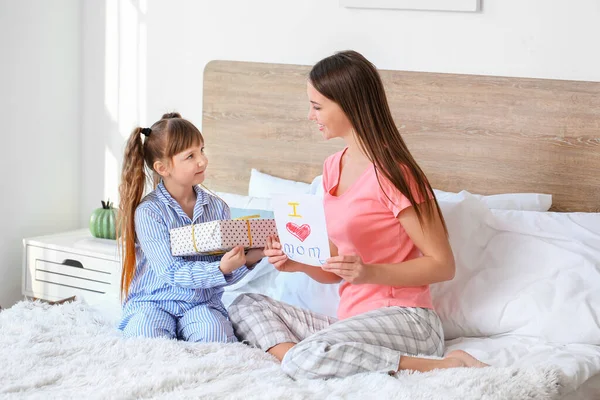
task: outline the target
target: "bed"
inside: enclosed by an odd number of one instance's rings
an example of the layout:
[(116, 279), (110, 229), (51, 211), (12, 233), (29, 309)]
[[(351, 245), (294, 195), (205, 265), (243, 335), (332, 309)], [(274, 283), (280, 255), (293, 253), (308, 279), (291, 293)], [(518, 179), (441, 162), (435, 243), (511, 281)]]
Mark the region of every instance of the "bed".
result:
[[(445, 204), (443, 208), (460, 268), (454, 283), (431, 288), (447, 331), (447, 350), (463, 349), (494, 365), (493, 369), (442, 371), (393, 377), (370, 374), (325, 381), (292, 381), (281, 373), (272, 357), (246, 345), (199, 344), (143, 339), (122, 340), (114, 329), (115, 314), (78, 301), (57, 306), (24, 301), (0, 313), (0, 346), (8, 361), (0, 370), (0, 395), (9, 398), (61, 397), (120, 398), (358, 398), (373, 397), (405, 399), (600, 399), (600, 245), (600, 83), (393, 71), (382, 71), (390, 106), (406, 142)], [(213, 61), (205, 68), (202, 129), (211, 166), (205, 185), (225, 198), (233, 208), (268, 209), (268, 192), (285, 186), (316, 194), (324, 158), (343, 147), (342, 141), (325, 142), (307, 119), (308, 105), (304, 88), (309, 66), (221, 61)], [(335, 308), (335, 287), (316, 286), (292, 275), (279, 274), (264, 261), (246, 279), (225, 291), (226, 304), (242, 292), (261, 292), (311, 308), (326, 303), (328, 313)], [(510, 297), (518, 275), (527, 271), (526, 284)], [(539, 193), (552, 194), (551, 209), (543, 206)], [(533, 193), (528, 198), (512, 197), (506, 193)], [(567, 252), (573, 257), (562, 263), (553, 263)], [(509, 263), (496, 254), (512, 255)], [(479, 300), (465, 304), (465, 297)], [(499, 198), (502, 206), (490, 205)]]

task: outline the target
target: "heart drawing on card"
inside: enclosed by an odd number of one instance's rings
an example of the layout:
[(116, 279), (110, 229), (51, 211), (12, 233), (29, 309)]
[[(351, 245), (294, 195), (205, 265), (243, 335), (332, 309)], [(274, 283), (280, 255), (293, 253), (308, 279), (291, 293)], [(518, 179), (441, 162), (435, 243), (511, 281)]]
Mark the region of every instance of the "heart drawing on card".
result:
[(311, 229), (309, 225), (305, 224), (299, 226), (296, 224), (292, 222), (288, 222), (286, 225), (286, 229), (294, 236), (303, 242), (310, 234), (311, 233)]

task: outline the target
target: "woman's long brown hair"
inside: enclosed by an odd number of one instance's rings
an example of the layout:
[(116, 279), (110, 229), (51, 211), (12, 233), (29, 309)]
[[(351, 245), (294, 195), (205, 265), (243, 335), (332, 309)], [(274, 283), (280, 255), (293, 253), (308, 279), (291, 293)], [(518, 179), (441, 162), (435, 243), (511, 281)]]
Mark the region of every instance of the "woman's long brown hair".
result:
[[(395, 124), (390, 110), (382, 81), (376, 67), (363, 56), (354, 50), (339, 52), (320, 61), (310, 70), (309, 81), (318, 92), (339, 105), (348, 118), (355, 132), (359, 146), (375, 167), (375, 171), (382, 174), (409, 200), (415, 211), (422, 227), (424, 227), (424, 216), (415, 195), (424, 200), (427, 217), (433, 217), (435, 206), (447, 234), (446, 225), (429, 181), (409, 151)], [(409, 177), (405, 174), (411, 174), (416, 186), (411, 189)], [(389, 200), (389, 195), (384, 192)]]
[(121, 278), (121, 299), (126, 300), (136, 269), (136, 249), (135, 212), (142, 199), (144, 193), (147, 180), (152, 180), (154, 189), (160, 181), (160, 177), (153, 169), (154, 161), (172, 162), (173, 156), (191, 147), (196, 146), (204, 142), (200, 131), (190, 122), (184, 119), (177, 113), (168, 113), (151, 126), (149, 135), (142, 142), (142, 128), (138, 127), (133, 130), (127, 142), (124, 154), (121, 182), (119, 189), (120, 198), (117, 236), (120, 246), (123, 263)]

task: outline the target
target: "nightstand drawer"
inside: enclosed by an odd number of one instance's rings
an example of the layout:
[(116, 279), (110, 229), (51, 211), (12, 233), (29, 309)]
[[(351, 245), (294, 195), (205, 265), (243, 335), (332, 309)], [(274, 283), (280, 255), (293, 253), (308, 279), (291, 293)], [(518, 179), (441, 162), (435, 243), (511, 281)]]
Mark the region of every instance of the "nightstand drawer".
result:
[[(52, 286), (59, 286), (93, 292), (101, 294), (115, 291), (115, 286), (118, 282), (119, 264), (115, 261), (56, 250), (27, 245), (26, 250), (27, 270), (26, 291), (38, 292)], [(54, 290), (59, 290), (55, 287)]]
[(76, 269), (88, 271), (91, 273), (99, 273), (114, 274), (118, 272), (118, 264), (116, 261), (93, 257), (51, 249), (28, 245), (26, 256), (29, 263), (39, 260), (48, 263), (59, 265), (70, 266)]
[(35, 269), (33, 276), (35, 281), (39, 281), (43, 282), (52, 283), (103, 293), (107, 291), (111, 284), (111, 275), (107, 273), (102, 273), (95, 271), (89, 271), (82, 268), (74, 267), (66, 265), (55, 264), (40, 260), (36, 260)]

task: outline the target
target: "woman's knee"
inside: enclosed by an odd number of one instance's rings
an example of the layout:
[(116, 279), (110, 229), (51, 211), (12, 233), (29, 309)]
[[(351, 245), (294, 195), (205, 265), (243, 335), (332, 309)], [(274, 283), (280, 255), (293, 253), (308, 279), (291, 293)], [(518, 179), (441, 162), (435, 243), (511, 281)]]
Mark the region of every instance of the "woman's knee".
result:
[(265, 295), (257, 293), (243, 293), (236, 298), (231, 304), (230, 308), (233, 307), (237, 307), (254, 305), (262, 303), (270, 297)]
[(229, 318), (235, 323), (246, 316), (247, 312), (251, 312), (249, 309), (260, 307), (265, 303), (265, 300), (269, 298), (265, 295), (254, 293), (245, 293), (238, 296), (231, 304), (228, 309)]

